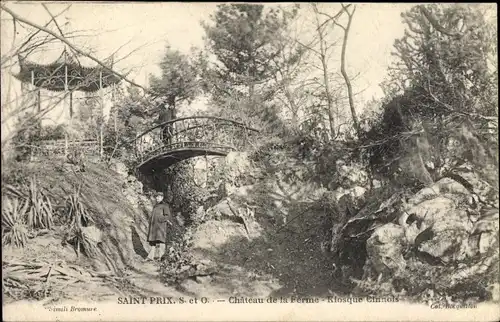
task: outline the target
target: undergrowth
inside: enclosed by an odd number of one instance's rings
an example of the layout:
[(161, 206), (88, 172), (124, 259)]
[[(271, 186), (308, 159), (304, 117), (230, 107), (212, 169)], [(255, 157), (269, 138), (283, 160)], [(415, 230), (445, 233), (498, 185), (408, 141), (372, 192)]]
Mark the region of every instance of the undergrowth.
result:
[(16, 247), (26, 247), (30, 236), (36, 235), (37, 231), (43, 231), (52, 230), (57, 225), (66, 226), (67, 236), (77, 237), (77, 245), (81, 244), (81, 227), (85, 227), (94, 222), (92, 216), (82, 200), (80, 189), (77, 189), (65, 198), (62, 205), (53, 206), (53, 202), (46, 191), (42, 189), (41, 185), (36, 177), (32, 176), (27, 180), (28, 184), (16, 184), (16, 179), (22, 178), (22, 175), (11, 176), (9, 182), (16, 185), (5, 185), (7, 188), (2, 198), (2, 245), (10, 245)]
[(35, 178), (30, 178), (29, 190), (28, 209), (26, 213), (27, 215), (27, 224), (29, 229), (51, 229), (53, 225), (53, 213), (54, 213), (51, 201), (40, 189)]
[(23, 247), (26, 245), (28, 237), (28, 227), (27, 227), (25, 215), (28, 208), (28, 201), (22, 201), (16, 198), (12, 199), (5, 196), (2, 200), (2, 245), (12, 245), (16, 247)]
[(18, 189), (11, 187), (2, 199), (2, 245), (11, 245), (15, 247), (24, 247), (27, 243), (29, 234), (38, 230), (45, 229), (52, 229), (54, 225), (54, 210), (50, 199), (45, 192), (41, 190), (35, 177), (31, 177), (27, 188), (22, 186)]
[(191, 242), (189, 234), (181, 234), (181, 230), (170, 233), (170, 241), (167, 241), (166, 246), (166, 253), (162, 259), (160, 266), (160, 277), (162, 282), (170, 285), (179, 283), (182, 279), (181, 274), (188, 267), (193, 263), (193, 256), (188, 250)]

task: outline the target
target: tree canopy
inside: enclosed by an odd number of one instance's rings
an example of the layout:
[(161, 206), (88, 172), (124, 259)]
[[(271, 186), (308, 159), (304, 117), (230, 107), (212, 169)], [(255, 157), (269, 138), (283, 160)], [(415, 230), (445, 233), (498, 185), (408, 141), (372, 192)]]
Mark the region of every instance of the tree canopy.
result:
[(167, 104), (174, 109), (180, 103), (185, 102), (190, 102), (196, 97), (199, 92), (198, 74), (193, 64), (187, 56), (183, 54), (178, 50), (173, 49), (168, 45), (160, 64), (161, 73), (160, 78), (152, 75), (150, 79), (151, 90), (159, 97), (159, 102)]

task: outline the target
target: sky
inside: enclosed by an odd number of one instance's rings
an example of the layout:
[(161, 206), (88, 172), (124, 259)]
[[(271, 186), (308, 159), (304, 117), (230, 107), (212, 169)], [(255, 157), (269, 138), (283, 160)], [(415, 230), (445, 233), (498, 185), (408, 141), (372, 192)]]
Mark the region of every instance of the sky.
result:
[[(199, 22), (209, 20), (218, 3), (165, 3), (115, 2), (101, 3), (79, 2), (63, 3), (45, 2), (47, 7), (54, 15), (71, 4), (71, 8), (58, 18), (63, 32), (78, 31), (85, 31), (86, 36), (71, 39), (75, 45), (93, 53), (97, 57), (102, 59), (117, 51), (115, 58), (117, 71), (131, 71), (129, 78), (142, 85), (147, 85), (148, 74), (159, 72), (158, 65), (167, 43), (172, 47), (187, 53), (192, 46), (202, 47), (204, 32)], [(360, 103), (382, 95), (379, 85), (383, 80), (390, 62), (392, 46), (395, 39), (404, 35), (400, 14), (414, 4), (392, 4), (359, 3), (352, 25), (347, 51), (348, 72), (352, 75), (361, 73), (355, 84), (355, 91), (362, 91), (358, 98)], [(51, 19), (41, 2), (26, 3), (4, 2), (6, 6), (24, 18), (41, 25)], [(61, 43), (40, 54), (28, 58), (41, 63), (47, 63), (55, 60), (64, 48)], [(7, 14), (2, 14), (2, 52), (10, 45), (12, 38), (12, 23)], [(321, 3), (323, 10), (336, 14), (339, 3)], [(56, 111), (49, 116), (55, 121), (65, 115), (60, 111)], [(21, 41), (26, 30), (18, 27), (16, 41)], [(204, 102), (197, 102), (199, 108), (203, 108)], [(58, 32), (52, 23), (50, 29)], [(2, 75), (3, 80), (8, 79), (9, 75)]]

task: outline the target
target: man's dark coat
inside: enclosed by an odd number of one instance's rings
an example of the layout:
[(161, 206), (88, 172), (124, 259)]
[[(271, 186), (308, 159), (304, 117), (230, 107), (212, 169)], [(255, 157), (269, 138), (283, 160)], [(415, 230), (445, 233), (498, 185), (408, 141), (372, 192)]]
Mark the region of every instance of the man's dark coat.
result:
[(173, 221), (173, 217), (171, 209), (169, 205), (164, 203), (160, 203), (154, 206), (150, 220), (148, 235), (148, 242), (154, 244), (159, 242), (166, 243), (167, 237), (167, 225), (169, 224), (171, 225)]

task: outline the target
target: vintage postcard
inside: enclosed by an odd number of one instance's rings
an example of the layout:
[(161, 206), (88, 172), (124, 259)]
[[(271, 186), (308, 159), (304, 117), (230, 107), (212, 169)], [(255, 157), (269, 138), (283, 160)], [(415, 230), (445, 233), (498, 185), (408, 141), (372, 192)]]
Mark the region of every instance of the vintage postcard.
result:
[(497, 321), (500, 317), (497, 8), (494, 4), (430, 3), (286, 3), (1, 1), (2, 304), (4, 321)]

